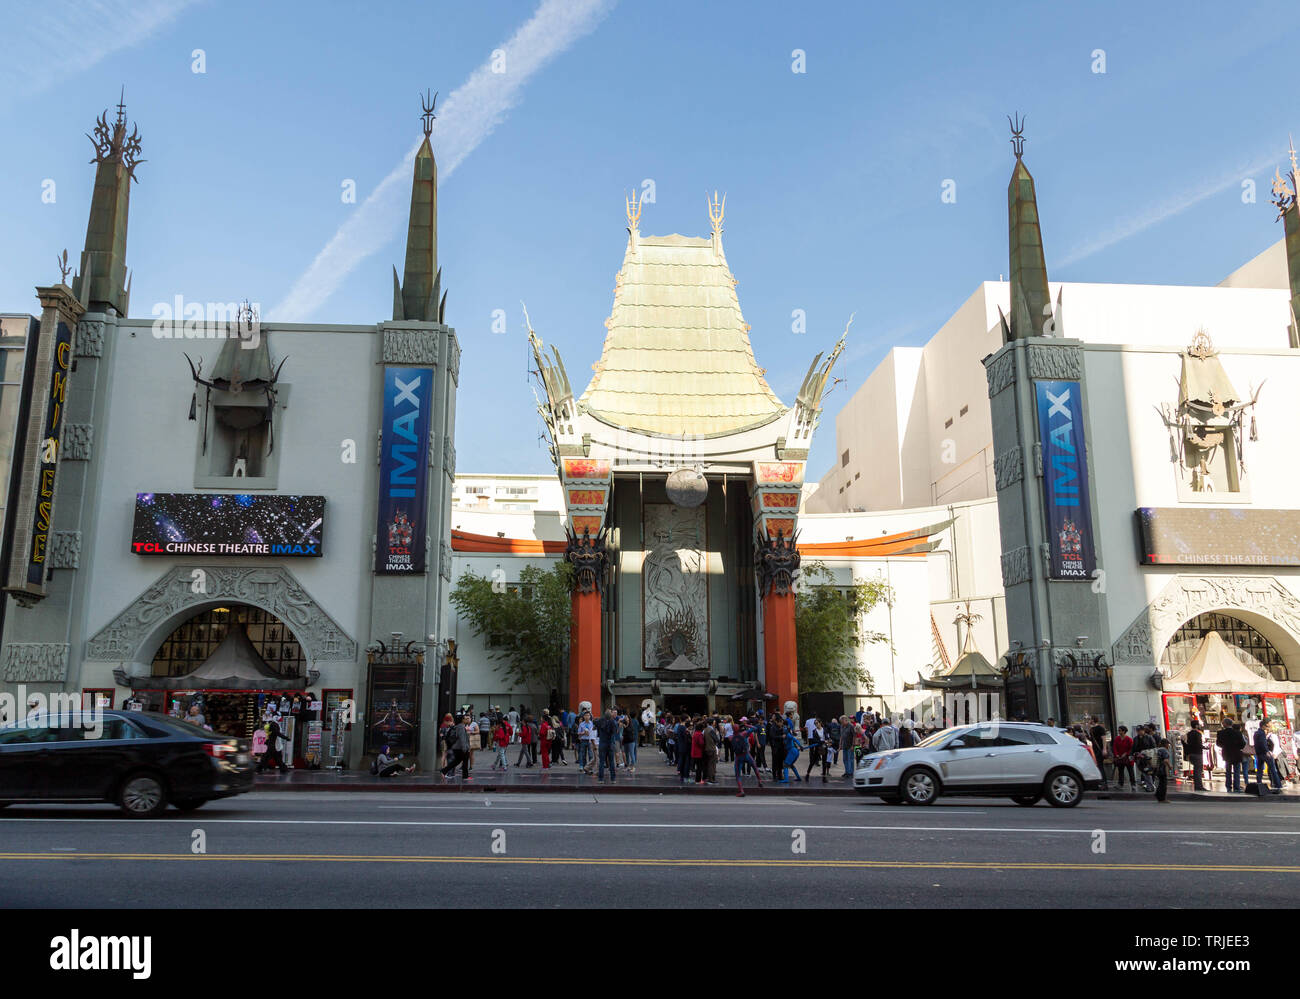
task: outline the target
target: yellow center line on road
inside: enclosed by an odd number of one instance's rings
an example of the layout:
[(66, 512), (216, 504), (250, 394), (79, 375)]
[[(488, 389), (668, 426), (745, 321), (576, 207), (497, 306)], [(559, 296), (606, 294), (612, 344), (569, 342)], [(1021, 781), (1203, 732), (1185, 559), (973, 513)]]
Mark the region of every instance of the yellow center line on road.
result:
[(922, 869), (1007, 871), (1074, 871), (1101, 870), (1122, 872), (1261, 873), (1300, 874), (1300, 866), (1230, 864), (1184, 865), (1103, 862), (1079, 863), (1049, 862), (836, 860), (792, 859), (746, 859), (589, 858), (480, 856), (382, 856), (358, 855), (234, 854), (62, 853), (0, 853), (0, 860), (50, 860), (74, 861), (95, 860), (233, 862), (374, 863), (418, 864), (495, 864), (516, 865), (745, 868)]

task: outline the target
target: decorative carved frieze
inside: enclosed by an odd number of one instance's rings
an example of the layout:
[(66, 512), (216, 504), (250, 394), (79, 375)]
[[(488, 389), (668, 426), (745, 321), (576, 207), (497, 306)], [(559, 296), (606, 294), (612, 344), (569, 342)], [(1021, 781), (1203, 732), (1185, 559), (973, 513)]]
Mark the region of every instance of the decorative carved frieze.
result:
[(1027, 365), (1030, 378), (1036, 380), (1080, 380), (1082, 376), (1082, 349), (1076, 344), (1063, 344), (1029, 343), (1027, 347)]
[(99, 358), (103, 354), (105, 322), (92, 320), (79, 322), (77, 327), (76, 348), (76, 356)]
[(1032, 446), (1032, 458), (1034, 474), (1036, 478), (1042, 478), (1044, 473), (1043, 470), (1043, 457), (1041, 441), (1035, 440)]
[(1106, 650), (1098, 648), (1061, 647), (1055, 646), (1051, 648), (1052, 658), (1052, 664), (1057, 667), (1089, 667), (1096, 663), (1099, 656), (1106, 657)]
[(431, 331), (395, 329), (384, 329), (383, 361), (390, 364), (435, 365), (439, 364), (439, 354), (438, 333)]
[(456, 467), (456, 451), (450, 435), (444, 437), (444, 448), (443, 452), (444, 460), (444, 470), (448, 476), (454, 479)]
[(218, 602), (237, 601), (263, 608), (282, 620), (296, 637), (311, 664), (320, 661), (356, 661), (357, 645), (301, 586), (289, 571), (279, 566), (236, 568), (203, 565), (199, 574), (194, 566), (177, 566), (168, 571), (87, 642), (86, 657), (93, 660), (136, 661), (152, 656), (152, 650), (141, 648), (146, 641), (157, 637), (159, 628)]
[(986, 364), (986, 375), (988, 383), (988, 396), (992, 398), (1009, 386), (1014, 383), (1016, 375), (1015, 368), (1015, 355), (1014, 350), (1009, 350)]
[(1149, 605), (1143, 610), (1113, 645), (1114, 662), (1155, 666), (1172, 636), (1183, 623), (1199, 614), (1218, 611), (1242, 610), (1265, 616), (1300, 641), (1300, 601), (1276, 579), (1270, 576), (1192, 576), (1180, 575), (1172, 578)]
[(441, 543), (440, 560), (440, 574), (443, 579), (450, 582), (452, 578), (453, 552), (451, 545), (445, 541)]
[(60, 456), (63, 460), (84, 461), (90, 461), (93, 443), (93, 424), (64, 423), (63, 428)]
[(4, 648), (3, 678), (6, 682), (43, 683), (58, 683), (66, 680), (69, 646), (65, 643), (7, 643)]
[(1004, 586), (1010, 586), (1025, 582), (1031, 578), (1030, 571), (1030, 552), (1028, 547), (1023, 546), (1001, 554), (1001, 567)]
[(459, 375), (460, 353), (460, 348), (454, 333), (450, 333), (448, 341), (449, 345), (449, 355), (448, 368), (454, 382), (458, 385)]
[(1023, 480), (1023, 457), (1020, 446), (1016, 446), (996, 456), (994, 465), (996, 489), (1001, 490)]
[(82, 544), (82, 533), (75, 531), (56, 531), (52, 533), (47, 559), (47, 567), (51, 569), (79, 569)]

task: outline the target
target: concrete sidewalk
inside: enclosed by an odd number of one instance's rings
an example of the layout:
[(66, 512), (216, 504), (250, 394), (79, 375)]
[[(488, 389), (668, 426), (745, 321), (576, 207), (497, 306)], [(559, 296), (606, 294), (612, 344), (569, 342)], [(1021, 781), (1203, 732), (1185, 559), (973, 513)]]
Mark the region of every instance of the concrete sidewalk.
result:
[[(361, 771), (296, 770), (286, 774), (258, 775), (256, 783), (257, 790), (280, 791), (359, 791), (521, 793), (673, 793), (687, 795), (736, 795), (733, 764), (718, 760), (716, 785), (679, 784), (676, 771), (667, 764), (662, 754), (653, 746), (639, 747), (636, 772), (620, 768), (614, 781), (584, 774), (567, 750), (568, 765), (553, 765), (548, 769), (513, 765), (520, 755), (517, 744), (508, 752), (509, 768), (504, 772), (493, 770), (494, 751), (475, 751), (470, 782), (461, 780), (459, 767), (453, 780), (444, 779), (436, 772), (380, 778)], [(842, 765), (830, 767), (828, 779), (823, 780), (818, 767), (809, 781), (775, 785), (765, 773), (761, 790), (751, 774), (744, 782), (745, 795), (808, 796), (857, 796), (850, 779), (843, 777)], [(1213, 779), (1202, 793), (1193, 791), (1190, 781), (1170, 784), (1169, 799), (1183, 801), (1217, 801), (1234, 800), (1300, 803), (1300, 785), (1288, 784), (1280, 794), (1253, 795), (1227, 792), (1222, 779)], [(1113, 784), (1108, 790), (1092, 792), (1088, 795), (1119, 801), (1152, 801), (1152, 793), (1115, 789)], [(799, 774), (803, 778), (808, 761), (801, 756)]]

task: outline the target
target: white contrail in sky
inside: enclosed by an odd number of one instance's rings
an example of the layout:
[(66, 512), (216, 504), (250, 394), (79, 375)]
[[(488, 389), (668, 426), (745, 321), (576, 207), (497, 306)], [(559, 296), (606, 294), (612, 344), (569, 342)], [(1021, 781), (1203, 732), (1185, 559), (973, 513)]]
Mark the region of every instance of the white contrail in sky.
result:
[(24, 0), (6, 5), (1, 31), (5, 36), (5, 56), (0, 61), (0, 104), (7, 98), (30, 97), (79, 72), (87, 70), (115, 52), (135, 46), (171, 22), (196, 0)]
[[(613, 5), (613, 0), (543, 0), (533, 15), (501, 48), (504, 54), (506, 72), (494, 72), (490, 58), (441, 104), (433, 138), (440, 183), (445, 181), (468, 155), (488, 136), (519, 99), (528, 80), (576, 41), (593, 30)], [(397, 167), (386, 176), (339, 229), (268, 317), (283, 322), (304, 321), (329, 298), (343, 279), (365, 259), (389, 243), (405, 222), (417, 142)]]
[[(1286, 154), (1271, 152), (1260, 156), (1219, 176), (1177, 193), (1147, 211), (1128, 216), (1121, 222), (1072, 249), (1056, 262), (1055, 266), (1067, 266), (1091, 256), (1185, 211), (1195, 205), (1230, 188), (1241, 187), (1244, 180), (1251, 178), (1277, 164), (1285, 162)], [(1258, 201), (1267, 197), (1268, 189), (1265, 182), (1255, 194)]]

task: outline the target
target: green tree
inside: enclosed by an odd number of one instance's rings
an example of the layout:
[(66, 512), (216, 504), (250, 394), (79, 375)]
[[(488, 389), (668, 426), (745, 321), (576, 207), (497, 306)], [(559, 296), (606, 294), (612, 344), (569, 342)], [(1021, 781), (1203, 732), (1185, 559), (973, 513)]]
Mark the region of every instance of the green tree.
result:
[(888, 635), (864, 629), (860, 620), (878, 604), (892, 605), (893, 591), (883, 580), (873, 579), (842, 586), (835, 582), (834, 575), (823, 562), (815, 561), (802, 565), (795, 587), (795, 611), (799, 685), (801, 693), (815, 692), (873, 690), (872, 678), (858, 658), (859, 645), (888, 643)]
[(570, 583), (573, 566), (560, 561), (547, 570), (530, 565), (521, 571), (518, 584), (503, 585), (469, 571), (462, 576), (450, 596), (451, 605), (469, 624), (474, 634), (483, 637), (497, 673), (512, 685), (547, 698), (552, 690), (564, 691), (571, 616)]

